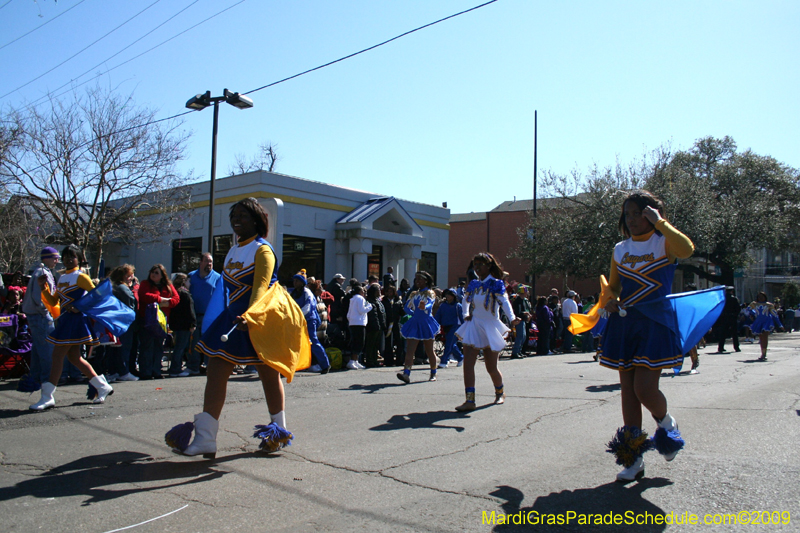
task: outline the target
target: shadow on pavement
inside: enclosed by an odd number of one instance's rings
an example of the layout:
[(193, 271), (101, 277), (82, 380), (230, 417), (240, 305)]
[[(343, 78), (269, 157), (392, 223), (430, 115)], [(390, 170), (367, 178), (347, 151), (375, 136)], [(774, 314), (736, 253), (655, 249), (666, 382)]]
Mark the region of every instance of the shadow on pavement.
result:
[[(665, 531), (667, 525), (645, 524), (624, 524), (626, 519), (645, 518), (647, 512), (650, 516), (667, 514), (663, 510), (643, 497), (643, 492), (648, 489), (669, 486), (672, 482), (663, 478), (645, 478), (636, 483), (625, 485), (613, 482), (592, 488), (569, 490), (538, 497), (531, 507), (520, 508), (524, 495), (519, 489), (507, 486), (499, 486), (490, 495), (506, 501), (501, 506), (504, 515), (519, 515), (521, 523), (495, 524), (493, 531), (503, 532), (510, 531), (586, 531), (608, 532), (617, 531), (658, 532)], [(579, 515), (608, 516), (621, 515), (622, 524), (579, 524)], [(558, 524), (541, 523), (543, 515), (562, 515), (565, 519), (570, 512), (570, 522)], [(574, 519), (572, 513), (577, 515)]]
[[(139, 452), (124, 451), (86, 457), (54, 468), (37, 476), (20, 482), (13, 486), (0, 488), (0, 501), (6, 501), (27, 496), (38, 498), (55, 498), (86, 495), (83, 506), (114, 499), (132, 494), (197, 483), (220, 478), (227, 473), (213, 469), (215, 465), (253, 454), (243, 453), (223, 457), (213, 461), (163, 461), (151, 460), (151, 456)], [(138, 484), (147, 483), (147, 488), (140, 487), (109, 489), (104, 487)], [(162, 481), (167, 483), (152, 485)]]
[[(401, 415), (394, 415), (384, 424), (370, 428), (371, 431), (389, 431), (407, 429), (432, 428), (449, 429), (453, 429), (459, 432), (464, 431), (464, 427), (460, 426), (438, 425), (437, 422), (468, 418), (468, 413), (462, 413), (453, 411), (437, 411), (421, 413), (412, 413)], [(473, 412), (492, 406), (493, 404), (487, 404), (482, 406), (477, 407)]]
[(369, 394), (377, 392), (384, 389), (407, 386), (422, 383), (427, 383), (427, 381), (412, 382), (408, 384), (398, 381), (396, 382), (390, 382), (365, 385), (359, 384), (353, 384), (346, 388), (338, 389), (342, 391), (360, 391)]
[(591, 385), (586, 387), (586, 391), (596, 393), (617, 391), (621, 389), (619, 382), (614, 384), (598, 385)]

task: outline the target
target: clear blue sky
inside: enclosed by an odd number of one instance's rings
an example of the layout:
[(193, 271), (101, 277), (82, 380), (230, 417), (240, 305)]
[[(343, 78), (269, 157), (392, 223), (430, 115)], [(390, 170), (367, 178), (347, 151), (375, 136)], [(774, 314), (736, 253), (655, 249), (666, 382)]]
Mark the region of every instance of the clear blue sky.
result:
[[(487, 210), (506, 200), (532, 197), (534, 109), (539, 113), (539, 168), (562, 172), (629, 161), (665, 142), (687, 149), (698, 137), (731, 135), (739, 145), (800, 168), (800, 1), (626, 2), (502, 0), (322, 70), (252, 94), (256, 107), (242, 112), (225, 104), (220, 111), (218, 177), (224, 176), (236, 153), (253, 154), (260, 142), (276, 142), (280, 157), (277, 172), (432, 204), (447, 201), (453, 213)], [(157, 108), (159, 118), (182, 112), (187, 98), (207, 90), (219, 96), (224, 88), (243, 93), (365, 48), (416, 27), (479, 4), (481, 0), (351, 1), (248, 0), (151, 52), (91, 82), (132, 94), (138, 104)], [(0, 94), (6, 94), (58, 64), (155, 1), (86, 0), (63, 16), (0, 51)], [(161, 0), (128, 24), (46, 76), (0, 100), (0, 106), (15, 106), (31, 101), (98, 64), (194, 1)], [(78, 4), (79, 0), (13, 0), (0, 10), (0, 46)], [(195, 5), (134, 46), (91, 72), (99, 73), (188, 28), (239, 0), (198, 0)], [(193, 132), (181, 169), (207, 180), (210, 166), (211, 109), (185, 116), (185, 128)]]

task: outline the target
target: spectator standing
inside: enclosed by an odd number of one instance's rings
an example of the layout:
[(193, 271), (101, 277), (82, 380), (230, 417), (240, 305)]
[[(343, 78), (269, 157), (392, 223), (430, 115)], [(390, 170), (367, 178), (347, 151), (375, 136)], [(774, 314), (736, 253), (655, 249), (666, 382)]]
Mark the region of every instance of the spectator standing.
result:
[(435, 316), (436, 321), (440, 324), (445, 335), (443, 356), (437, 368), (447, 368), (451, 355), (458, 362), (458, 366), (462, 367), (464, 357), (457, 343), (458, 340), (455, 333), (459, 326), (464, 323), (463, 310), (462, 304), (458, 302), (456, 292), (449, 288), (443, 291), (444, 300), (440, 305)]
[(170, 377), (186, 377), (192, 375), (189, 369), (182, 370), (183, 359), (190, 347), (191, 339), (197, 328), (197, 321), (193, 299), (185, 285), (188, 278), (186, 274), (180, 273), (175, 276), (174, 286), (179, 296), (179, 303), (171, 311), (169, 317), (169, 326), (173, 332), (174, 344), (169, 371)]
[(378, 366), (378, 353), (382, 338), (386, 330), (386, 314), (385, 309), (380, 299), (381, 287), (375, 283), (368, 286), (366, 300), (372, 307), (367, 315), (367, 321), (365, 347), (365, 366), (368, 368), (373, 368)]
[(519, 284), (517, 291), (517, 296), (512, 302), (512, 308), (516, 316), (521, 319), (515, 328), (515, 342), (512, 351), (511, 358), (523, 358), (522, 349), (527, 338), (527, 329), (531, 319), (531, 305), (526, 293), (525, 288)]
[[(187, 366), (190, 375), (199, 375), (201, 354), (194, 349), (200, 338), (204, 316), (214, 291), (222, 275), (213, 270), (213, 256), (207, 252), (202, 254), (201, 261), (199, 269), (188, 273), (188, 288), (193, 300), (197, 326), (192, 335)], [(207, 356), (204, 361), (207, 365)]]
[[(110, 371), (118, 375), (117, 381), (138, 381), (138, 377), (131, 373), (129, 365), (134, 338), (138, 332), (139, 322), (135, 320), (128, 329), (120, 338), (120, 347), (111, 351)], [(112, 284), (112, 291), (113, 295), (132, 310), (137, 311), (137, 301), (130, 287), (136, 269), (131, 264), (124, 264), (113, 269), (109, 276)]]
[(56, 279), (54, 273), (54, 269), (59, 260), (59, 253), (53, 247), (45, 247), (40, 254), (40, 263), (33, 267), (31, 276), (23, 299), (22, 310), (26, 314), (33, 344), (31, 358), (31, 376), (37, 383), (45, 383), (49, 380), (52, 363), (53, 345), (45, 339), (55, 330), (53, 317), (42, 301), (42, 292), (38, 279), (44, 276), (50, 293), (56, 294)]
[(549, 355), (553, 353), (550, 349), (550, 337), (553, 330), (553, 314), (550, 308), (547, 304), (547, 300), (544, 296), (537, 298), (536, 315), (536, 322), (538, 330), (537, 351), (537, 355)]
[(738, 333), (738, 318), (740, 311), (740, 303), (734, 292), (733, 288), (726, 290), (726, 298), (723, 310), (715, 326), (719, 340), (718, 343), (718, 353), (725, 353), (724, 345), (725, 341), (728, 336), (732, 337), (733, 346), (735, 352), (740, 352)]
[(569, 331), (568, 327), (570, 324), (570, 315), (573, 314), (578, 313), (578, 308), (574, 298), (576, 294), (575, 292), (571, 290), (567, 292), (566, 297), (562, 303), (561, 315), (562, 317), (563, 347), (563, 353), (570, 353), (572, 349), (573, 334)]
[[(168, 319), (172, 308), (178, 305), (180, 298), (169, 278), (163, 265), (157, 264), (150, 269), (147, 279), (142, 280), (138, 291), (139, 301), (139, 319), (145, 324), (146, 310), (149, 305), (156, 302)], [(162, 365), (164, 339), (156, 336), (143, 327), (140, 332), (140, 360), (139, 365), (140, 379), (162, 379), (161, 369)]]
[(386, 273), (383, 277), (383, 287), (385, 288), (396, 285), (396, 280), (393, 274), (393, 267), (389, 266)]
[(367, 314), (372, 309), (372, 305), (367, 302), (363, 295), (364, 291), (360, 284), (356, 284), (352, 289), (349, 300), (347, 319), (349, 324), (351, 340), (351, 359), (347, 364), (347, 368), (355, 370), (366, 368), (359, 361), (361, 355), (364, 349), (367, 322), (368, 322)]
[(304, 268), (293, 277), (293, 283), (294, 287), (291, 295), (300, 308), (306, 320), (308, 334), (311, 344), (312, 364), (308, 371), (325, 374), (329, 371), (330, 363), (326, 353), (317, 336), (317, 330), (321, 320), (317, 308), (317, 302), (315, 296), (307, 286), (308, 285), (306, 270)]

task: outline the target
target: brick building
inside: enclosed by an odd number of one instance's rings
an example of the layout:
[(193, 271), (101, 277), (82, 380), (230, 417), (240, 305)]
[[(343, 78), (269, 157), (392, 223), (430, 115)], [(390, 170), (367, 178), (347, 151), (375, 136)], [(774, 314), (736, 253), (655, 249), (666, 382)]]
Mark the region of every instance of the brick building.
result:
[[(509, 258), (513, 249), (517, 247), (519, 242), (517, 229), (526, 226), (529, 213), (532, 209), (533, 200), (506, 201), (490, 211), (482, 212), (450, 215), (448, 285), (454, 286), (462, 279), (466, 279), (466, 271), (471, 259), (477, 252), (488, 251), (494, 255), (509, 274), (509, 280), (531, 285), (531, 278), (527, 273), (528, 265), (520, 260)], [(599, 291), (599, 280), (578, 280), (572, 277), (568, 279), (556, 276), (539, 276), (535, 283), (536, 293), (540, 295), (548, 295), (551, 288), (557, 288), (562, 296), (567, 289), (577, 290), (581, 295), (592, 295)], [(540, 200), (537, 206), (542, 207), (546, 200)]]

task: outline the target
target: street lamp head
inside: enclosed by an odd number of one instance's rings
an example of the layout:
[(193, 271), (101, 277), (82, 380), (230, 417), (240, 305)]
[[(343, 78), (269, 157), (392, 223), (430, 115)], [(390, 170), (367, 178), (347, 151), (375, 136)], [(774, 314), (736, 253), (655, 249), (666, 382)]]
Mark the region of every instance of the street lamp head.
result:
[(254, 104), (251, 99), (239, 93), (235, 93), (228, 90), (229, 89), (224, 89), (224, 96), (227, 103), (237, 108), (242, 109), (252, 108)]
[(195, 96), (188, 100), (185, 106), (186, 108), (194, 110), (202, 110), (211, 105), (211, 95), (210, 91), (207, 91), (203, 94), (199, 94)]

